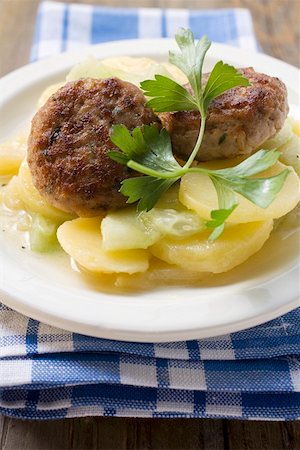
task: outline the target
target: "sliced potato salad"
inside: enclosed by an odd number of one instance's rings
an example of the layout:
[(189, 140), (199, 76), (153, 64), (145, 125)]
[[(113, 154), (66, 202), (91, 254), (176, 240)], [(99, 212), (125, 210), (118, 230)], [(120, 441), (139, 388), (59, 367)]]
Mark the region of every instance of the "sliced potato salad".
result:
[[(228, 271), (241, 264), (262, 247), (272, 232), (274, 221), (286, 215), (296, 207), (300, 199), (299, 175), (300, 171), (299, 149), (300, 145), (299, 123), (289, 118), (279, 133), (263, 145), (264, 150), (276, 148), (281, 152), (279, 160), (273, 167), (255, 177), (272, 177), (288, 167), (289, 173), (282, 188), (272, 203), (267, 208), (261, 208), (237, 193), (238, 206), (227, 219), (224, 232), (215, 240), (209, 240), (211, 231), (206, 224), (211, 218), (211, 211), (218, 209), (218, 198), (211, 179), (204, 173), (188, 173), (167, 192), (150, 211), (137, 212), (136, 204), (120, 210), (104, 212), (102, 217), (78, 218), (59, 210), (48, 203), (35, 188), (26, 161), (26, 136), (20, 136), (0, 145), (0, 176), (2, 181), (0, 191), (1, 211), (23, 211), (27, 218), (28, 227), (23, 227), (30, 235), (31, 250), (39, 252), (61, 251), (60, 247), (75, 261), (80, 269), (92, 274), (116, 275), (115, 284), (121, 286), (131, 285), (128, 279), (137, 279), (147, 272), (149, 286), (159, 284), (174, 284), (184, 281), (188, 284), (202, 278), (204, 274), (216, 274)], [(73, 80), (84, 76), (103, 77), (115, 75), (137, 84), (142, 80), (153, 77), (158, 73), (169, 76), (181, 83), (185, 82), (180, 71), (169, 64), (161, 64), (145, 58), (114, 58), (100, 62), (92, 58), (72, 69), (66, 80)], [(241, 160), (213, 161), (212, 167), (219, 169), (237, 165)], [(54, 91), (60, 87), (61, 83), (46, 89), (39, 102), (40, 107)]]

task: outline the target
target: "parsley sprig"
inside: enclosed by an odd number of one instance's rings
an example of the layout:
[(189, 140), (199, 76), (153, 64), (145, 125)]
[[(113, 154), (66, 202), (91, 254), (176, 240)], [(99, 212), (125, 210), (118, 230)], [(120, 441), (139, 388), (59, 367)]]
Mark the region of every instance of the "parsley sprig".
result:
[(169, 61), (183, 71), (188, 78), (191, 88), (191, 92), (173, 80), (161, 75), (155, 75), (155, 79), (143, 81), (141, 85), (145, 95), (151, 99), (146, 104), (157, 112), (185, 111), (190, 110), (199, 111), (201, 120), (200, 129), (196, 143), (189, 157), (182, 167), (173, 156), (171, 140), (168, 132), (163, 128), (160, 132), (154, 125), (141, 128), (136, 128), (131, 132), (123, 125), (116, 125), (112, 127), (111, 140), (120, 151), (109, 151), (110, 158), (144, 175), (123, 180), (120, 192), (128, 197), (127, 203), (138, 202), (137, 207), (139, 211), (152, 209), (163, 194), (186, 173), (193, 172), (199, 172), (208, 175), (212, 181), (217, 192), (219, 209), (211, 212), (211, 220), (207, 222), (207, 226), (213, 229), (210, 239), (215, 239), (223, 232), (225, 221), (238, 205), (236, 193), (240, 194), (259, 206), (265, 208), (270, 205), (282, 187), (288, 173), (288, 169), (275, 176), (267, 178), (251, 178), (275, 164), (280, 154), (277, 150), (260, 150), (238, 165), (232, 168), (217, 170), (212, 170), (199, 166), (191, 167), (202, 143), (209, 104), (218, 96), (230, 89), (237, 86), (250, 86), (249, 81), (233, 67), (220, 61), (216, 63), (205, 84), (202, 83), (202, 69), (205, 56), (211, 44), (207, 37), (203, 37), (196, 44), (192, 31), (181, 28), (175, 38), (181, 52), (170, 52)]

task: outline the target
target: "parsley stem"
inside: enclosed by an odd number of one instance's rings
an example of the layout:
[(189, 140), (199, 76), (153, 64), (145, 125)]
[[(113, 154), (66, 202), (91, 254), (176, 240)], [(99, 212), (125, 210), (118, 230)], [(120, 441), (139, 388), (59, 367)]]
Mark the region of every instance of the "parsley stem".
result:
[(205, 128), (206, 119), (206, 115), (200, 113), (201, 121), (200, 129), (196, 143), (194, 148), (192, 152), (187, 161), (183, 167), (185, 169), (189, 168), (192, 163), (194, 160), (198, 152), (202, 142), (204, 134)]
[(183, 176), (187, 171), (188, 168), (183, 167), (178, 169), (179, 170), (167, 171), (158, 171), (148, 167), (133, 160), (131, 160), (127, 162), (127, 166), (132, 169), (145, 175), (153, 176), (154, 177), (164, 179), (169, 179)]

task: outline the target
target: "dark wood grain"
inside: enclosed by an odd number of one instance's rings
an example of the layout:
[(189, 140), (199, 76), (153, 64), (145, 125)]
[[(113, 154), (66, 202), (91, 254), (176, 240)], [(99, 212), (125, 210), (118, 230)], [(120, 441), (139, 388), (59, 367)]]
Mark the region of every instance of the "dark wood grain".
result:
[[(137, 419), (103, 418), (99, 417), (40, 422), (16, 420), (0, 416), (0, 450), (58, 450), (71, 449), (78, 450), (142, 449), (161, 450), (165, 449), (246, 450), (300, 450), (300, 422), (259, 422), (228, 420), (169, 419)], [(205, 8), (234, 7), (245, 7), (250, 9), (253, 17), (255, 30), (263, 50), (268, 54), (300, 67), (300, 0), (126, 0), (126, 6)], [(0, 76), (27, 63), (31, 46), (35, 16), (38, 0), (0, 0)], [(113, 6), (124, 6), (124, 0), (72, 0), (79, 3), (92, 3)]]

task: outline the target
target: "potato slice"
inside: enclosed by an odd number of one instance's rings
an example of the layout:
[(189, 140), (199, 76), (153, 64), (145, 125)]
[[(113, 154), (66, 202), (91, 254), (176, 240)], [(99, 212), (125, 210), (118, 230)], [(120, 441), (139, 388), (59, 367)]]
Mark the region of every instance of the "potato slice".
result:
[(17, 176), (13, 176), (7, 185), (3, 188), (1, 201), (3, 202), (6, 207), (12, 210), (20, 210), (25, 209), (25, 206), (23, 202), (20, 197), (18, 177)]
[(27, 144), (27, 135), (19, 135), (10, 140), (0, 144), (0, 176), (8, 176), (14, 175), (18, 173), (19, 167), (26, 154)]
[(246, 261), (249, 257), (260, 249), (268, 238), (273, 227), (273, 220), (248, 223), (239, 225), (227, 225), (223, 234), (216, 241), (209, 241), (208, 238), (211, 231), (206, 231), (183, 240), (178, 240), (165, 238), (153, 245), (150, 249), (154, 256), (167, 262), (181, 267), (187, 270), (203, 272), (221, 273), (225, 272)]
[[(295, 208), (300, 199), (300, 184), (299, 179), (293, 168), (289, 167), (290, 172), (282, 188), (271, 205), (265, 209), (261, 208), (240, 195), (236, 194), (239, 204), (227, 220), (228, 223), (243, 223), (267, 220), (280, 217), (286, 214), (290, 211)], [(195, 211), (204, 219), (210, 219), (210, 214), (212, 210), (218, 209), (218, 201), (216, 192), (213, 183), (207, 175), (195, 173), (187, 174), (182, 178), (179, 193), (179, 199), (186, 207)], [(277, 162), (274, 166), (258, 175), (258, 177), (269, 177), (277, 174), (286, 169), (286, 165)]]
[(26, 208), (29, 212), (33, 212), (38, 213), (55, 221), (61, 222), (72, 219), (74, 216), (70, 215), (56, 208), (51, 205), (42, 197), (33, 184), (31, 174), (28, 165), (25, 160), (21, 165), (19, 172), (18, 179), (18, 185), (20, 197), (26, 206)]
[(58, 228), (57, 236), (60, 244), (65, 251), (81, 266), (87, 270), (96, 273), (129, 273), (129, 274), (146, 271), (149, 266), (149, 252), (140, 249), (121, 251), (106, 251), (103, 249), (102, 240), (100, 229), (101, 218), (91, 218), (87, 219), (79, 218), (74, 220), (66, 222)]

